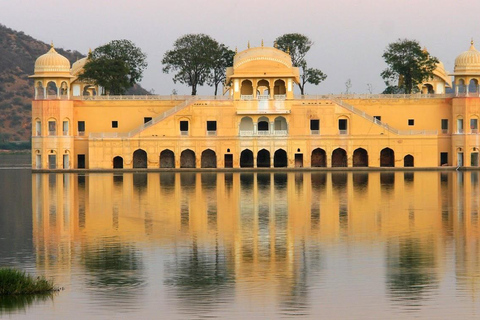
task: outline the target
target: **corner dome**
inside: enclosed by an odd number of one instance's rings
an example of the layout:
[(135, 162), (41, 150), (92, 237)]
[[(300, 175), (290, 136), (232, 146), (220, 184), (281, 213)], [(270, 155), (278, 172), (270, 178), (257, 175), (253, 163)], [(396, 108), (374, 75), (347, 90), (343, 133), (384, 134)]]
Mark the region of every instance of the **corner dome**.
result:
[(461, 74), (480, 73), (480, 52), (476, 50), (472, 40), (471, 44), (470, 49), (458, 55), (455, 61), (454, 74)]
[(81, 72), (85, 65), (87, 61), (87, 57), (85, 57), (83, 58), (78, 60), (72, 64), (71, 73), (73, 76), (77, 76)]
[(69, 60), (65, 57), (57, 53), (52, 45), (50, 50), (45, 54), (36, 59), (34, 70), (35, 75), (41, 74), (56, 75), (70, 75), (70, 64)]

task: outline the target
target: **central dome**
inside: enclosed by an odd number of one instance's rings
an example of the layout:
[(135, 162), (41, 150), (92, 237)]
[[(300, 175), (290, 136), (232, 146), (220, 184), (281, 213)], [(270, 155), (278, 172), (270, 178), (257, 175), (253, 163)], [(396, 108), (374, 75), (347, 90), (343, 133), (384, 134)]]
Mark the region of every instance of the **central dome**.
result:
[(471, 45), (469, 50), (462, 53), (455, 59), (455, 63), (454, 72), (456, 74), (461, 73), (459, 74), (480, 73), (480, 52), (476, 50), (474, 46), (472, 40)]
[(61, 74), (70, 75), (70, 64), (69, 60), (65, 57), (57, 53), (52, 45), (51, 49), (45, 54), (44, 54), (38, 58), (35, 63), (34, 74), (54, 74), (59, 75)]

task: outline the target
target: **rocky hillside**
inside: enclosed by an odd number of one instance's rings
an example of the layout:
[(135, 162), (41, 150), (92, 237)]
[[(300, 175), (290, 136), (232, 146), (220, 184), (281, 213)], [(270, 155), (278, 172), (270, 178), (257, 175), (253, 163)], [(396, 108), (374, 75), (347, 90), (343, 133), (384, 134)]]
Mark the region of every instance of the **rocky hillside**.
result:
[[(27, 77), (33, 74), (35, 60), (41, 55), (47, 52), (50, 48), (49, 44), (37, 40), (23, 33), (12, 30), (0, 24), (0, 142), (11, 141), (25, 141), (30, 139), (31, 135), (31, 100), (34, 94), (33, 81)], [(59, 48), (55, 48), (57, 52), (66, 57), (73, 63), (84, 56), (77, 51), (65, 50)], [(131, 90), (130, 94), (148, 94), (148, 92), (139, 86)]]

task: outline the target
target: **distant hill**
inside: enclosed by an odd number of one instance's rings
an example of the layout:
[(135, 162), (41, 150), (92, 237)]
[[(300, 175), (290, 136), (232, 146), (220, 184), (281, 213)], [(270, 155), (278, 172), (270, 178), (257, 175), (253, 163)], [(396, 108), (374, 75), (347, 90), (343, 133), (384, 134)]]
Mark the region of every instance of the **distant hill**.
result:
[[(23, 33), (12, 30), (0, 24), (0, 142), (9, 141), (22, 141), (29, 140), (31, 136), (31, 102), (34, 92), (33, 81), (27, 77), (33, 74), (34, 70), (34, 63), (39, 56), (45, 53), (50, 49), (50, 45), (41, 41), (35, 39)], [(66, 57), (72, 63), (85, 56), (78, 51), (74, 51), (55, 48), (58, 53)], [(138, 85), (137, 85), (129, 91), (129, 94), (148, 94), (150, 93)]]

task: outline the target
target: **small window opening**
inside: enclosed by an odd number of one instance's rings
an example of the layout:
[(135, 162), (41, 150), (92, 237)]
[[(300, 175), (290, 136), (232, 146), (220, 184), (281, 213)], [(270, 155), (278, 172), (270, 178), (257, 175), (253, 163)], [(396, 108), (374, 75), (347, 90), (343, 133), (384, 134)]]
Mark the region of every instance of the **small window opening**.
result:
[(207, 131), (216, 131), (217, 129), (217, 122), (215, 121), (207, 121)]
[(310, 130), (317, 130), (317, 132), (320, 128), (320, 123), (319, 119), (311, 119), (310, 122)]
[(118, 121), (112, 121), (112, 128), (118, 128)]
[(408, 125), (410, 126), (414, 126), (414, 119), (408, 119)]
[(185, 132), (187, 132), (189, 129), (189, 125), (188, 121), (180, 121), (180, 131)]

